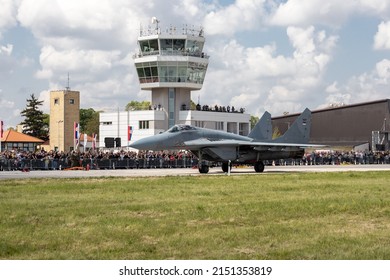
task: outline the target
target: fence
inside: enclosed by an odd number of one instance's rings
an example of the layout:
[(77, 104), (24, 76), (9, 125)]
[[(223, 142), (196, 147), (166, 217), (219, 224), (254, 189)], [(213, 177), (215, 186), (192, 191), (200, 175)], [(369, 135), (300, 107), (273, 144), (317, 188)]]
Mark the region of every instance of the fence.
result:
[[(60, 159), (26, 159), (20, 160), (4, 158), (0, 160), (0, 171), (21, 170), (25, 169), (34, 170), (46, 170), (65, 169), (77, 166), (80, 166), (86, 169), (137, 169), (160, 168), (188, 168), (197, 167), (199, 159), (191, 158), (167, 160), (159, 158), (135, 159), (126, 158), (122, 159), (118, 158), (85, 159), (74, 161), (68, 158)], [(351, 164), (390, 164), (390, 158), (389, 154), (372, 154), (365, 156), (358, 157), (347, 154), (343, 155), (329, 156), (309, 155), (301, 159), (292, 159), (269, 161), (264, 162), (265, 165), (328, 165)]]
[(23, 169), (36, 170), (54, 170), (58, 169), (60, 170), (78, 166), (91, 169), (132, 169), (155, 168), (191, 168), (198, 165), (198, 160), (190, 158), (186, 159), (182, 159), (166, 160), (157, 158), (143, 159), (125, 159), (110, 158), (106, 159), (82, 159), (76, 163), (69, 159), (25, 159), (21, 160), (9, 159), (0, 159), (0, 171), (23, 170)]

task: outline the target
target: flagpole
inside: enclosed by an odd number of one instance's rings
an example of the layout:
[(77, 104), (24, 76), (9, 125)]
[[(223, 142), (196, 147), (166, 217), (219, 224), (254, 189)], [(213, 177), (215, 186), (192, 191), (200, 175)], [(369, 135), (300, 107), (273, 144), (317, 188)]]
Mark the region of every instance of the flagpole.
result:
[(74, 122), (74, 131), (73, 135), (74, 145), (74, 151), (76, 151), (76, 122)]
[(86, 153), (87, 140), (89, 139), (87, 139), (88, 137), (88, 136), (85, 132), (84, 134), (84, 143), (83, 152)]
[(0, 154), (2, 151), (2, 145), (1, 147), (2, 143), (3, 131), (3, 122), (1, 119), (0, 124)]
[(128, 112), (127, 119), (127, 151), (129, 151), (129, 142), (130, 144), (129, 137), (129, 130), (130, 114), (130, 110), (126, 111)]

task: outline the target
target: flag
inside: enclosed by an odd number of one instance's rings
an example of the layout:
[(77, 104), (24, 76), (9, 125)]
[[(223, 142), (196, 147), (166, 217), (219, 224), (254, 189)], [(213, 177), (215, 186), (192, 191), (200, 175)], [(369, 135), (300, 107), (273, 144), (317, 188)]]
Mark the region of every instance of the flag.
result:
[(3, 125), (4, 125), (3, 121), (0, 121), (0, 140), (3, 136)]
[(97, 149), (96, 148), (97, 134), (93, 133), (93, 137), (92, 146), (93, 149)]
[(84, 152), (85, 150), (87, 145), (88, 137), (88, 136), (85, 132), (84, 134), (84, 145), (83, 143), (84, 147)]
[(132, 136), (133, 132), (132, 126), (128, 126), (128, 141), (131, 141)]
[(79, 123), (75, 122), (74, 123), (74, 143), (75, 149), (79, 144), (79, 136), (80, 138), (79, 131)]
[(74, 139), (78, 140), (79, 138), (79, 124), (76, 122), (74, 122)]

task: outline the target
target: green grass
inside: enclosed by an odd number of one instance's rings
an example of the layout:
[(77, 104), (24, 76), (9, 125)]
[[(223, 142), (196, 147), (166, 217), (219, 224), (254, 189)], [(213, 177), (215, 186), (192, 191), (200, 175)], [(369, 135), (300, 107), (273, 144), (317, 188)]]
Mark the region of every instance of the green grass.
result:
[(19, 180), (0, 180), (0, 259), (390, 259), (390, 172), (358, 172), (353, 173), (268, 174), (237, 176), (212, 176), (149, 178), (122, 178)]

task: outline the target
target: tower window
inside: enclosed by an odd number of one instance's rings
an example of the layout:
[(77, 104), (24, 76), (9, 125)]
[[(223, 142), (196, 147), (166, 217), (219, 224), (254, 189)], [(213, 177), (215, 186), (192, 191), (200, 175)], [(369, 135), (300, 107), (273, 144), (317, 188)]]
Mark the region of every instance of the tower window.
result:
[(73, 104), (71, 105), (75, 104), (75, 100), (73, 99), (69, 99), (69, 104)]
[(55, 98), (54, 101), (54, 105), (59, 105), (59, 98)]
[(149, 129), (149, 121), (139, 121), (139, 129)]
[(215, 125), (215, 129), (218, 130), (224, 130), (224, 122), (216, 122)]

